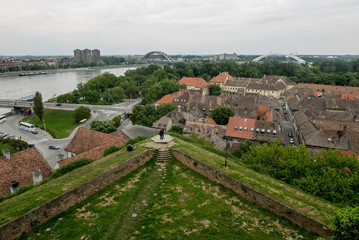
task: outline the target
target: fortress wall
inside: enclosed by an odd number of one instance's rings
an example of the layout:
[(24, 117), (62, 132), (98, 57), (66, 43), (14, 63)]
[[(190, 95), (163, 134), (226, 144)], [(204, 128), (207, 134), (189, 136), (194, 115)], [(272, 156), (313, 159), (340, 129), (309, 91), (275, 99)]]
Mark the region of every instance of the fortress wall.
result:
[(148, 150), (142, 153), (99, 175), (93, 178), (73, 189), (65, 193), (29, 212), (10, 222), (0, 226), (0, 240), (10, 239), (14, 239), (21, 236), (25, 232), (31, 231), (29, 230), (40, 225), (62, 212), (67, 210), (71, 207), (84, 200), (93, 194), (100, 190), (125, 176), (144, 164), (154, 157), (155, 153), (155, 150)]
[(264, 194), (259, 192), (244, 184), (232, 178), (213, 168), (198, 161), (192, 157), (180, 151), (176, 150), (171, 150), (174, 157), (182, 163), (197, 172), (211, 180), (221, 184), (226, 187), (232, 190), (244, 198), (259, 205), (260, 206), (269, 210), (281, 216), (285, 217), (295, 224), (303, 228), (308, 231), (313, 232), (321, 236), (326, 238), (330, 238), (331, 234), (328, 226), (316, 220), (297, 211), (297, 210), (285, 205), (282, 203)]

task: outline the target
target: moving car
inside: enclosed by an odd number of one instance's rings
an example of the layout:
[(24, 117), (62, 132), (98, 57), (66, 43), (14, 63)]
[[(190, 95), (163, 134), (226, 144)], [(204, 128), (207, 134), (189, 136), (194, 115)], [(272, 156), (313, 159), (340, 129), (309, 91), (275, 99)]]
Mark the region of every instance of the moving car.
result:
[(49, 149), (57, 150), (61, 148), (60, 147), (55, 145), (51, 145), (50, 144)]
[(61, 106), (62, 104), (61, 103), (57, 103), (56, 106)]
[(294, 144), (294, 139), (292, 138), (288, 141), (292, 144)]
[(291, 139), (293, 137), (293, 133), (291, 132), (289, 132), (288, 135)]

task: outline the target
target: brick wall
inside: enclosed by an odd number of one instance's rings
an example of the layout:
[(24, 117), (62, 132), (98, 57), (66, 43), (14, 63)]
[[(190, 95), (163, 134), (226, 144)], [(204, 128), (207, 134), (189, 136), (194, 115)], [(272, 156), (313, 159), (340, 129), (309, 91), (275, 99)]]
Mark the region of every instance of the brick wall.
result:
[(69, 191), (46, 203), (31, 211), (8, 223), (0, 226), (0, 240), (13, 239), (21, 236), (23, 232), (28, 232), (33, 228), (42, 224), (62, 212), (65, 211), (76, 204), (84, 200), (91, 195), (118, 180), (129, 173), (148, 162), (155, 155), (155, 150), (148, 150), (140, 154), (113, 168)]
[(204, 164), (198, 161), (192, 157), (184, 153), (177, 150), (171, 150), (174, 157), (184, 164), (197, 172), (213, 181), (217, 182), (239, 194), (242, 197), (252, 202), (254, 202), (260, 206), (269, 210), (281, 216), (285, 217), (294, 223), (308, 231), (313, 232), (322, 236), (322, 237), (329, 238), (331, 235), (331, 233), (328, 226), (305, 215), (288, 206), (287, 206), (268, 196), (259, 192), (244, 184), (227, 176), (211, 167)]

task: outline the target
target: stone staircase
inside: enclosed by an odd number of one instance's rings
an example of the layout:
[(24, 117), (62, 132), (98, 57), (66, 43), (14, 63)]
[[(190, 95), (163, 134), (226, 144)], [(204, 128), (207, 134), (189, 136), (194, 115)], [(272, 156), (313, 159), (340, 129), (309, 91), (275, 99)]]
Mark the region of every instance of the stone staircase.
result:
[(164, 172), (166, 171), (166, 167), (168, 163), (172, 157), (172, 155), (169, 149), (158, 149), (158, 151), (156, 153), (156, 165), (159, 165), (159, 167), (158, 171), (162, 171)]

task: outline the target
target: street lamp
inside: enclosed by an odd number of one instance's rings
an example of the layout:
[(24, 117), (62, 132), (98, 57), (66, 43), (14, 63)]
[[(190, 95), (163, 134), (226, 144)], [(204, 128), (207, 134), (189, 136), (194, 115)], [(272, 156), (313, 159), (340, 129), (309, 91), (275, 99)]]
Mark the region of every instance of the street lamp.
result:
[(226, 153), (225, 162), (225, 169), (227, 166), (227, 156), (228, 142), (228, 135), (226, 138), (226, 145), (225, 149)]

